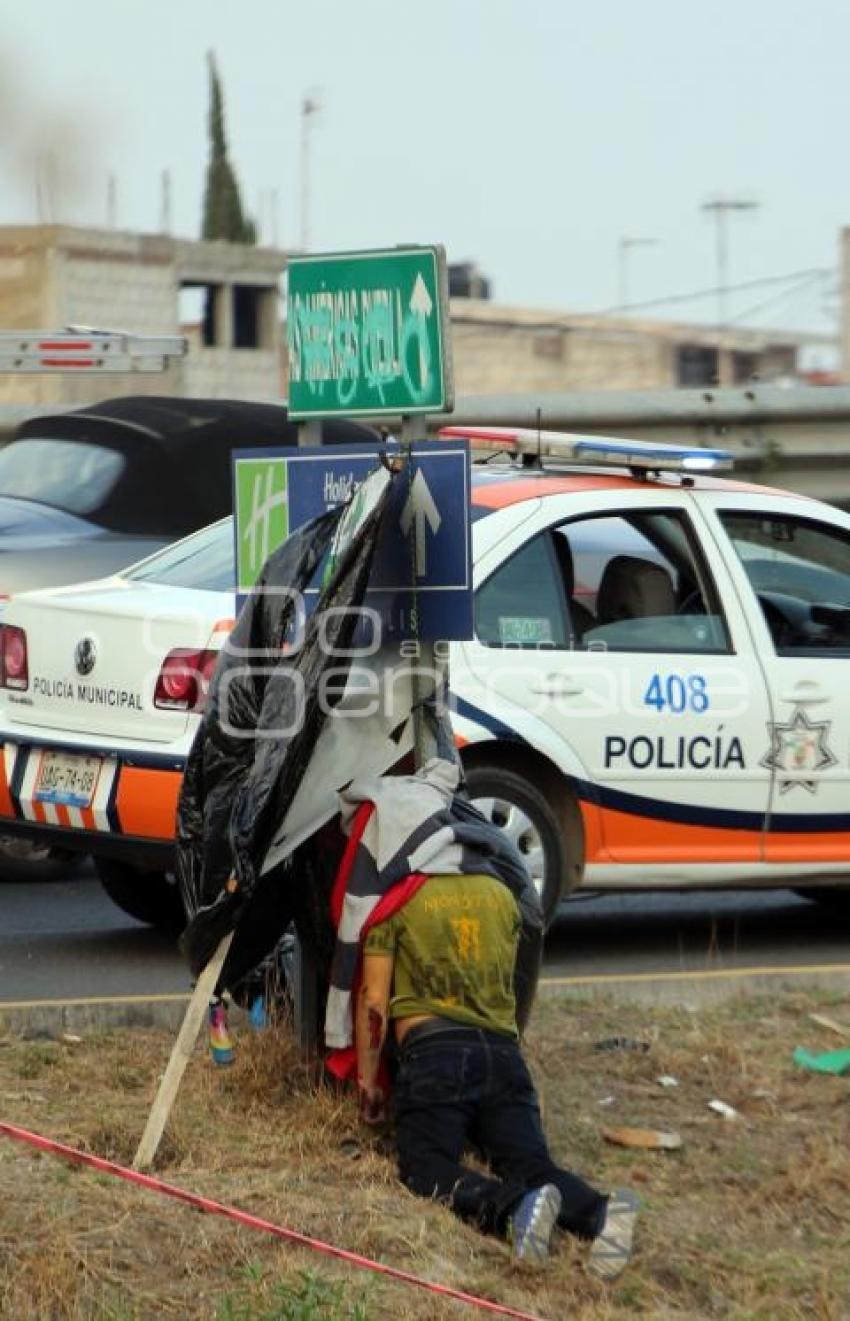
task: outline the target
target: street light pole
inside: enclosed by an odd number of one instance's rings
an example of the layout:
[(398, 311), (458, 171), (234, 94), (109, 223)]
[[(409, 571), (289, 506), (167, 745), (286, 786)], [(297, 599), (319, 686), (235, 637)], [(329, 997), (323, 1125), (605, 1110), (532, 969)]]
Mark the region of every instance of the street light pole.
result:
[(722, 332), (726, 321), (726, 292), (728, 285), (728, 239), (726, 217), (731, 212), (742, 212), (756, 210), (759, 204), (755, 201), (736, 198), (717, 198), (702, 205), (702, 211), (712, 213), (715, 219), (716, 231), (717, 308), (718, 318), (718, 330)]
[(308, 251), (309, 233), (309, 190), (310, 186), (309, 165), (310, 121), (320, 110), (320, 104), (315, 95), (308, 94), (303, 97), (301, 107), (300, 193), (300, 247), (303, 252)]
[(659, 239), (644, 237), (620, 237), (618, 244), (618, 307), (622, 310), (627, 308), (629, 303), (629, 292), (628, 271), (629, 255), (634, 248), (639, 247), (654, 246), (658, 244)]

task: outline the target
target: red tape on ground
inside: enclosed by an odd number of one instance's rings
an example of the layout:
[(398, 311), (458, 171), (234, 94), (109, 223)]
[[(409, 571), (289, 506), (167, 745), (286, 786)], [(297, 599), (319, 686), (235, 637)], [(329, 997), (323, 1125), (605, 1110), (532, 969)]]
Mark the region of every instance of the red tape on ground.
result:
[(541, 1321), (533, 1315), (426, 1279), (335, 1246), (155, 1178), (8, 1123), (0, 1122), (0, 1134), (109, 1174), (157, 1193), (174, 1198), (206, 1212), (219, 1215), (251, 1228), (258, 1229), (280, 1238), (340, 1259), (360, 1268), (370, 1270), (409, 1285), (421, 1288), (495, 1314), (523, 1321)]

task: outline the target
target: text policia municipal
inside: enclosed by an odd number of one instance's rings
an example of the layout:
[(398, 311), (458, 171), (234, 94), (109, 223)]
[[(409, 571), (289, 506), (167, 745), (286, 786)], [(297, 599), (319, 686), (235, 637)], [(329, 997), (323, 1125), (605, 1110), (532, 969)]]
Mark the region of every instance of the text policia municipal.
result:
[(76, 683), (62, 679), (48, 679), (37, 677), (33, 680), (33, 692), (43, 697), (56, 698), (102, 706), (142, 711), (142, 701), (140, 693), (127, 690), (77, 681)]

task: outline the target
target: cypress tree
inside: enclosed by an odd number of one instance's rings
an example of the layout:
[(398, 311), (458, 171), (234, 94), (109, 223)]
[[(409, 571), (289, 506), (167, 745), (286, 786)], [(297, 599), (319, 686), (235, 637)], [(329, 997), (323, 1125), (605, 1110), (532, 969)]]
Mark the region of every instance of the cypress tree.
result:
[(224, 97), (213, 52), (208, 52), (210, 87), (209, 128), (210, 154), (207, 169), (203, 209), (202, 238), (209, 240), (223, 239), (231, 242), (256, 244), (256, 228), (254, 223), (243, 211), (236, 176), (228, 158), (224, 116)]

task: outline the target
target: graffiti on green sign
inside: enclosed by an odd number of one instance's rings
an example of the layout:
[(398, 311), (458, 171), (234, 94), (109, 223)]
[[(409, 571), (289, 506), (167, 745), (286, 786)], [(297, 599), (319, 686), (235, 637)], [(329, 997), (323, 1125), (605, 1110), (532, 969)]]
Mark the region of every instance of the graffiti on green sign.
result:
[(236, 464), (237, 509), (239, 534), (238, 551), (238, 584), (240, 588), (248, 588), (253, 585), (272, 549), (281, 543), (288, 536), (287, 464), (285, 459), (239, 459)]
[(295, 293), (291, 299), (289, 334), (290, 348), (290, 378), (293, 384), (304, 384), (319, 399), (330, 393), (341, 406), (350, 403), (362, 382), (375, 393), (379, 403), (384, 404), (386, 388), (401, 380), (412, 400), (425, 403), (432, 390), (432, 352), (427, 325), (434, 306), (423, 278), (418, 274), (406, 307), (399, 288), (330, 291), (324, 290), (303, 295)]

